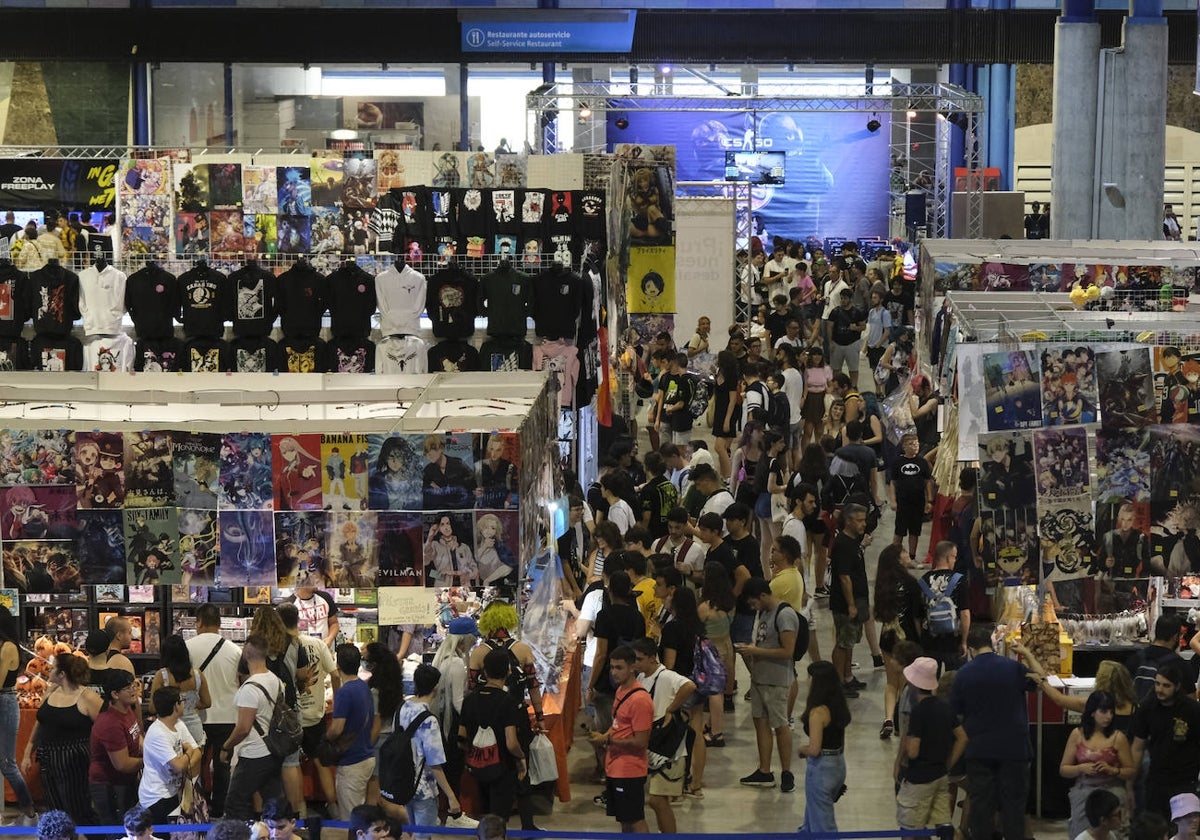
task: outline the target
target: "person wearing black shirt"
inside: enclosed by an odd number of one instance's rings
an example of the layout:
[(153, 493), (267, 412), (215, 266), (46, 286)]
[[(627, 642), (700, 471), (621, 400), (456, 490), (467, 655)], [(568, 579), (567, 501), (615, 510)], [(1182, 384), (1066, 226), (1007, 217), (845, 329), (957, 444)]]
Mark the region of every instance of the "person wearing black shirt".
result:
[(829, 603), (835, 626), (835, 644), (832, 660), (848, 696), (857, 697), (858, 688), (866, 686), (854, 679), (851, 669), (851, 660), (854, 646), (862, 639), (864, 624), (870, 615), (869, 602), (869, 587), (862, 543), (866, 532), (867, 510), (862, 505), (848, 504), (842, 510), (843, 528), (834, 540), (830, 555), (830, 569), (832, 578)]
[(695, 388), (692, 377), (687, 373), (687, 353), (678, 353), (671, 356), (668, 373), (660, 376), (658, 394), (660, 405), (656, 414), (654, 427), (656, 431), (665, 417), (670, 430), (670, 442), (677, 445), (686, 445), (692, 437), (693, 419), (690, 408)]
[(5, 217), (5, 222), (0, 225), (0, 239), (11, 240), (14, 235), (22, 229), (21, 226), (15, 223), (15, 214), (12, 210), (6, 212)]
[(766, 316), (764, 324), (770, 336), (771, 348), (781, 338), (785, 337), (787, 333), (787, 323), (794, 318), (793, 314), (789, 306), (789, 300), (786, 294), (775, 294), (771, 301), (773, 308)]
[[(748, 599), (742, 592), (744, 581), (753, 578), (763, 578), (759, 542), (748, 530), (752, 512), (748, 506), (736, 502), (727, 507), (721, 515), (728, 536), (725, 540), (733, 558), (731, 567), (727, 565), (737, 598), (737, 606), (730, 633), (732, 640), (736, 643), (750, 643), (756, 610), (751, 606)], [(738, 572), (739, 567), (745, 569), (743, 573)], [(739, 577), (745, 578), (739, 584)]]
[(635, 603), (630, 576), (621, 567), (621, 552), (615, 552), (607, 558), (604, 573), (608, 601), (600, 610), (592, 627), (596, 644), (590, 679), (586, 694), (586, 701), (595, 708), (595, 731), (608, 731), (612, 724), (612, 707), (616, 690), (606, 666), (609, 654), (618, 647), (646, 636), (645, 619)]
[(510, 260), (505, 259), (498, 268), (484, 277), (480, 285), (480, 311), (488, 318), (487, 331), (488, 336), (507, 338), (523, 338), (527, 332), (527, 320), (532, 313), (533, 305), (533, 280), (529, 275), (514, 268)]
[(927, 460), (918, 456), (920, 445), (917, 434), (908, 433), (901, 438), (901, 455), (893, 465), (888, 491), (892, 508), (896, 513), (893, 544), (900, 545), (904, 537), (908, 536), (908, 549), (910, 557), (915, 557), (925, 515), (931, 511), (934, 491), (931, 469)]
[(423, 505), (426, 510), (466, 509), (474, 506), (475, 475), (462, 459), (446, 455), (446, 441), (444, 436), (435, 434), (424, 437), (423, 452), (428, 462), (423, 469), (422, 481), (423, 487)]
[(262, 268), (256, 260), (249, 260), (243, 267), (229, 275), (229, 280), (234, 293), (233, 331), (234, 337), (262, 337), (270, 333), (276, 317), (275, 302), (277, 280), (273, 273)]
[(652, 450), (645, 458), (645, 465), (650, 477), (639, 493), (641, 504), (638, 510), (641, 525), (649, 530), (650, 534), (656, 538), (666, 537), (668, 532), (667, 515), (677, 506), (679, 499), (677, 489), (665, 475), (666, 466), (662, 455)]
[(844, 365), (851, 380), (852, 386), (857, 387), (858, 375), (862, 341), (862, 335), (866, 325), (866, 313), (852, 306), (852, 291), (844, 288), (840, 294), (840, 304), (831, 311), (829, 318), (831, 327), (830, 364), (835, 373), (840, 372)]
[(1194, 792), (1200, 768), (1200, 704), (1191, 696), (1192, 680), (1190, 671), (1183, 662), (1167, 661), (1159, 667), (1154, 683), (1153, 696), (1141, 702), (1135, 712), (1132, 725), (1134, 766), (1140, 766), (1144, 754), (1148, 749), (1150, 762), (1146, 778), (1145, 809), (1170, 818), (1169, 800), (1176, 794)]
[(317, 336), (321, 328), (321, 320), (327, 308), (328, 288), (326, 277), (305, 260), (300, 260), (278, 278), (276, 303), (284, 336), (291, 339), (312, 338)]
[(206, 338), (217, 339), (223, 337), (225, 322), (233, 316), (229, 279), (225, 274), (212, 268), (206, 261), (201, 260), (179, 277), (182, 303), (182, 320), (185, 336), (189, 338)]
[(478, 780), (482, 808), (489, 813), (500, 814), (505, 822), (512, 811), (518, 788), (518, 777), (524, 778), (527, 774), (526, 759), (518, 737), (518, 730), (521, 724), (518, 714), (528, 714), (504, 688), (509, 676), (511, 652), (498, 648), (487, 652), (483, 662), (483, 672), (486, 682), (482, 687), (466, 695), (462, 702), (457, 737), (463, 748), (469, 748), (481, 726), (489, 726), (494, 733), (503, 771), (497, 779)]
[(953, 711), (945, 700), (933, 694), (938, 686), (938, 663), (930, 657), (920, 657), (904, 669), (904, 676), (916, 694), (917, 701), (910, 715), (907, 731), (901, 744), (902, 753), (907, 759), (901, 770), (900, 786), (896, 796), (898, 825), (903, 829), (923, 829), (949, 821), (951, 802), (947, 769), (954, 766), (964, 753), (967, 741), (965, 730), (958, 724)]

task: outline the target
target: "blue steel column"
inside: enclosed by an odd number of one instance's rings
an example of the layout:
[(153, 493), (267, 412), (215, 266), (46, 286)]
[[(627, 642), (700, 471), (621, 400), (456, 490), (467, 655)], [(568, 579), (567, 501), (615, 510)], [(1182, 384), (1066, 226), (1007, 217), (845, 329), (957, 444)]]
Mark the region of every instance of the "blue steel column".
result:
[(150, 145), (150, 112), (151, 108), (148, 79), (149, 67), (145, 62), (134, 62), (131, 67), (132, 81), (131, 106), (133, 121), (133, 145), (144, 146)]
[(1051, 236), (1057, 239), (1084, 239), (1093, 237), (1093, 202), (1098, 186), (1095, 182), (1096, 148), (1101, 31), (1095, 15), (1095, 0), (1063, 0), (1061, 17), (1056, 25), (1053, 86), (1053, 114)]
[[(558, 137), (558, 107), (554, 107), (541, 117), (542, 149), (543, 154), (556, 154), (559, 148)], [(549, 61), (542, 64), (543, 78), (543, 85), (555, 85), (555, 61)], [(558, 0), (538, 0), (538, 9), (553, 9), (558, 8)]]
[(459, 84), (460, 126), (460, 149), (465, 152), (473, 151), (469, 141), (469, 100), (468, 93), (469, 69), (466, 61), (459, 64)]
[[(982, 91), (986, 98), (986, 132), (987, 166), (999, 168), (1001, 172), (1000, 190), (1011, 190), (1013, 177), (1013, 155), (1012, 140), (1015, 127), (1015, 102), (1013, 94), (1015, 83), (1015, 66), (1007, 64), (991, 64), (986, 67), (987, 87)], [(991, 0), (991, 8), (995, 10), (1008, 10), (1011, 6), (1011, 0)]]
[(1126, 239), (1161, 239), (1165, 163), (1166, 157), (1165, 142), (1168, 26), (1163, 14), (1163, 0), (1131, 0), (1124, 30), (1125, 89), (1122, 94), (1126, 107), (1126, 124), (1132, 130), (1120, 133), (1119, 149), (1126, 161), (1125, 181), (1122, 191), (1125, 199)]
[(230, 147), (235, 146), (234, 117), (235, 102), (234, 101), (233, 68), (231, 63), (225, 63), (223, 69), (224, 97), (224, 128), (225, 146)]
[[(950, 159), (951, 175), (955, 167), (963, 167), (965, 158), (965, 135), (962, 125), (952, 123), (950, 137)], [(973, 80), (968, 80), (968, 65), (959, 63), (950, 63), (948, 67), (948, 83), (969, 91), (974, 91)], [(961, 12), (967, 8), (967, 0), (947, 0), (947, 9), (954, 11)]]

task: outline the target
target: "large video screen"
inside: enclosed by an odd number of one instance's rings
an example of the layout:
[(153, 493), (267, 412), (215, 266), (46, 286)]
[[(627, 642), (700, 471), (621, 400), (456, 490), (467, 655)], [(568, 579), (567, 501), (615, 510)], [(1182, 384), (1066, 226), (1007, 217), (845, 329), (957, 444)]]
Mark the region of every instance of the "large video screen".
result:
[(783, 185), (785, 181), (786, 154), (781, 151), (762, 152), (746, 151), (725, 151), (725, 180), (733, 182), (746, 182), (758, 185)]

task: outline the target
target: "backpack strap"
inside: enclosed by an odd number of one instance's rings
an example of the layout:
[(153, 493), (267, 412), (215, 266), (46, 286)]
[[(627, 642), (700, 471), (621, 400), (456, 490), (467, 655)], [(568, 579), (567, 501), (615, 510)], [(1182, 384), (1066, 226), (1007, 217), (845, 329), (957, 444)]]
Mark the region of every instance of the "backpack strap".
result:
[(198, 671), (203, 672), (213, 659), (219, 650), (226, 641), (224, 637), (220, 637), (218, 642), (213, 647), (210, 652), (200, 666)]
[(613, 710), (613, 714), (614, 720), (618, 710), (623, 703), (636, 693), (641, 692), (648, 693), (644, 687), (639, 685), (631, 689), (628, 693), (615, 703)]
[(931, 600), (937, 597), (929, 585), (924, 576), (916, 579), (918, 586), (921, 588), (922, 592), (927, 599)]
[[(272, 715), (275, 708), (283, 697), (284, 690), (281, 688), (280, 697), (273, 701), (264, 686), (259, 683), (247, 681), (248, 683), (256, 687), (266, 698), (272, 705)], [(254, 730), (262, 737), (266, 736), (258, 722), (256, 714), (253, 726)]]

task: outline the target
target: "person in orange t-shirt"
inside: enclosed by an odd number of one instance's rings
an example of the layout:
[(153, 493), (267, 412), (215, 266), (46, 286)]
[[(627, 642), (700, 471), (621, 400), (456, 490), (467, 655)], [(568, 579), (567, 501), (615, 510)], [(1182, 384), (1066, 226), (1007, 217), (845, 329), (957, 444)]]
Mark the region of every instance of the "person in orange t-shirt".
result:
[(631, 647), (623, 645), (616, 648), (609, 656), (610, 677), (617, 687), (613, 708), (613, 724), (607, 732), (592, 732), (591, 737), (594, 744), (607, 746), (605, 761), (606, 787), (605, 802), (608, 815), (616, 818), (623, 831), (629, 833), (648, 833), (648, 827), (645, 817), (645, 793), (648, 770), (648, 742), (654, 719), (654, 707), (652, 697), (638, 682), (634, 664), (635, 654)]

